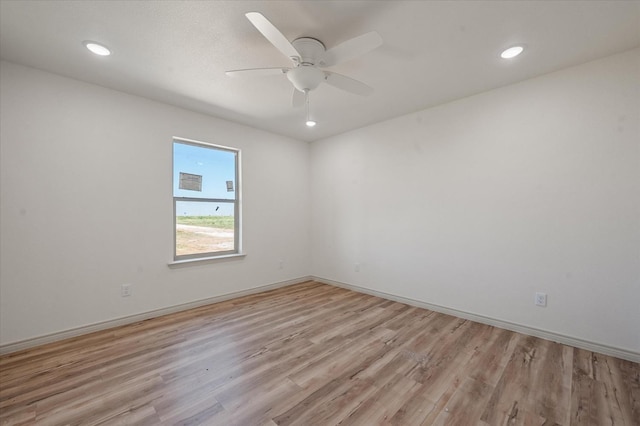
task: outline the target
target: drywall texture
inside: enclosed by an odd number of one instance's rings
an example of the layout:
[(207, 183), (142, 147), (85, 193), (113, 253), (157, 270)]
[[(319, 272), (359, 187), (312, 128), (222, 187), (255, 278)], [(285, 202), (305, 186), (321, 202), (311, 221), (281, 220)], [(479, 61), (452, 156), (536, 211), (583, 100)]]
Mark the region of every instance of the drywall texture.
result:
[[(640, 50), (635, 50), (384, 122), (311, 144), (312, 239), (312, 275), (522, 325), (640, 353)], [(534, 292), (548, 293), (548, 307), (534, 306)]]
[[(309, 274), (309, 149), (307, 144), (247, 127), (3, 61), (1, 65), (0, 146), (1, 161), (0, 268), (0, 344), (4, 344), (105, 321), (296, 278)], [(172, 260), (172, 136), (241, 148), (242, 156), (244, 258), (171, 269), (166, 264)], [(122, 299), (119, 286), (124, 283), (132, 284), (132, 296)]]

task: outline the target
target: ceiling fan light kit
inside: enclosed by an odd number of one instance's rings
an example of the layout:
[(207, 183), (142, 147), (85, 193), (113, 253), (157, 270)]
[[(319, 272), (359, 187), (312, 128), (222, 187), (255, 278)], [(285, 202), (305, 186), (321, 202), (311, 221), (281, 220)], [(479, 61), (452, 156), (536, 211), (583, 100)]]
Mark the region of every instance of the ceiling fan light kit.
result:
[(288, 71), (286, 75), (288, 79), (294, 86), (298, 90), (302, 92), (313, 90), (317, 88), (323, 80), (327, 80), (325, 74), (319, 69), (313, 66), (302, 65)]
[(327, 50), (322, 42), (314, 38), (306, 37), (298, 38), (291, 42), (265, 17), (260, 12), (251, 12), (244, 14), (247, 18), (266, 39), (293, 62), (293, 68), (262, 68), (231, 70), (226, 72), (227, 76), (246, 75), (264, 75), (285, 74), (294, 87), (292, 106), (298, 107), (306, 104), (307, 126), (312, 127), (317, 123), (309, 118), (309, 92), (316, 89), (321, 83), (325, 82), (339, 89), (362, 96), (367, 96), (374, 92), (372, 88), (364, 83), (346, 76), (322, 69), (319, 67), (330, 67), (363, 55), (379, 47), (382, 43), (382, 39), (378, 33), (374, 31), (366, 33), (346, 41), (332, 48)]

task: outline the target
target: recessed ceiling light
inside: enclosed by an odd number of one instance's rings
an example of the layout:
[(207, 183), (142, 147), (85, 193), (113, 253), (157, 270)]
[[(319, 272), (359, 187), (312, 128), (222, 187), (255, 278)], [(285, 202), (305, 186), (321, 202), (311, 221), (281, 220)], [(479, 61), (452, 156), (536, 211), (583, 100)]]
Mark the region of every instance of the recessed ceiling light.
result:
[(524, 49), (523, 46), (513, 46), (503, 51), (500, 56), (504, 59), (510, 59), (515, 57), (522, 53)]
[(314, 127), (317, 123), (315, 121), (311, 120), (307, 120), (306, 123), (307, 126), (310, 127)]
[(111, 55), (111, 50), (105, 46), (95, 42), (91, 41), (84, 41), (83, 43), (87, 49), (91, 51), (93, 53), (100, 56), (107, 56)]

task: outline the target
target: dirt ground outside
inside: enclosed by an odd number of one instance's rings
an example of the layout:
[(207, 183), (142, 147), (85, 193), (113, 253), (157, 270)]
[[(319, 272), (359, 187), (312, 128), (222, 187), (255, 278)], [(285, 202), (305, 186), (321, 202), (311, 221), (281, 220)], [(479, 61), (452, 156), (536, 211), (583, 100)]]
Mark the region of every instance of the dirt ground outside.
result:
[(219, 228), (192, 225), (176, 224), (176, 253), (178, 256), (183, 255), (212, 252), (234, 250), (234, 230)]

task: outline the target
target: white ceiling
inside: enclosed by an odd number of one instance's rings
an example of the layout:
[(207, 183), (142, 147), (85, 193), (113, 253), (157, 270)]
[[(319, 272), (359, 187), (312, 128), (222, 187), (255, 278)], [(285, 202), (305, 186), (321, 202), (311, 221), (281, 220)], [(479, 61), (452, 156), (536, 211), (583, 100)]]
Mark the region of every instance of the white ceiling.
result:
[[(0, 58), (182, 107), (307, 141), (315, 140), (577, 64), (640, 46), (640, 1), (255, 1), (0, 1)], [(283, 76), (251, 78), (229, 78), (223, 71), (242, 68), (290, 66), (290, 61), (268, 42), (243, 15), (250, 10), (261, 12), (291, 40), (306, 35), (320, 40), (328, 47), (375, 29), (385, 41), (381, 47), (360, 58), (332, 67), (333, 71), (361, 80), (376, 89), (370, 97), (360, 97), (324, 84), (311, 94), (311, 110), (319, 125), (309, 130), (304, 124), (304, 109), (291, 108), (292, 84)], [(86, 39), (107, 44), (115, 53), (106, 59), (92, 55), (81, 44)], [(501, 50), (517, 43), (528, 47), (520, 57), (509, 61), (498, 58)]]

